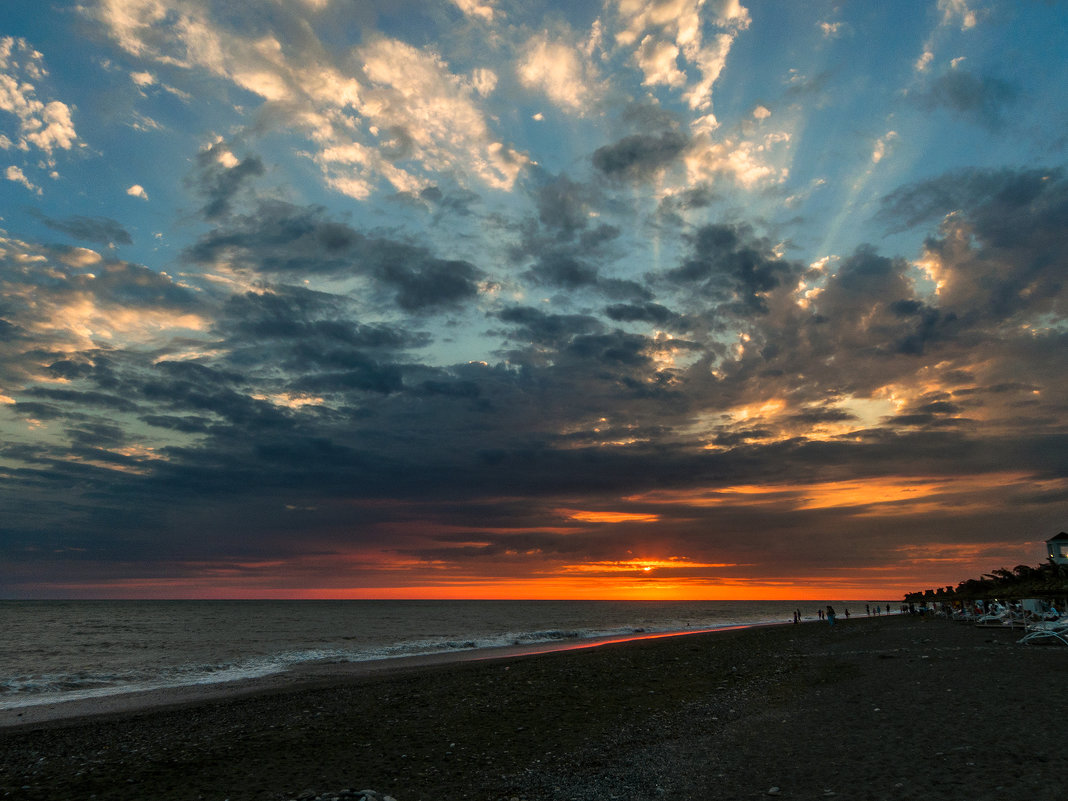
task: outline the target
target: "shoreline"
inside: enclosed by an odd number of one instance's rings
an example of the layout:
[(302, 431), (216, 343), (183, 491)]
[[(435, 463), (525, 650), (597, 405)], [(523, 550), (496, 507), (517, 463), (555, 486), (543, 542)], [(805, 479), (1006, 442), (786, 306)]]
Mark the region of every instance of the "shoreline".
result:
[(678, 801), (727, 801), (772, 795), (784, 798), (917, 799), (988, 801), (1054, 801), (1063, 795), (1058, 771), (1068, 726), (1060, 704), (1050, 699), (1068, 677), (1068, 655), (1063, 646), (1018, 645), (1018, 633), (970, 627), (939, 620), (896, 616), (804, 625), (782, 625), (642, 640), (531, 655), (426, 665), (354, 676), (322, 675), (297, 684), (161, 707), (0, 729), (0, 797), (27, 799), (82, 798), (169, 801), (280, 801), (369, 787), (400, 801), (608, 800), (612, 798), (669, 798)]
[(270, 692), (395, 672), (401, 673), (435, 666), (523, 657), (583, 649), (628, 642), (715, 633), (765, 626), (791, 625), (787, 623), (757, 623), (729, 625), (711, 628), (609, 636), (451, 651), (348, 662), (326, 661), (302, 663), (285, 670), (260, 676), (141, 689), (121, 689), (81, 698), (49, 699), (0, 709), (0, 730), (53, 722), (60, 722), (105, 715), (126, 714)]

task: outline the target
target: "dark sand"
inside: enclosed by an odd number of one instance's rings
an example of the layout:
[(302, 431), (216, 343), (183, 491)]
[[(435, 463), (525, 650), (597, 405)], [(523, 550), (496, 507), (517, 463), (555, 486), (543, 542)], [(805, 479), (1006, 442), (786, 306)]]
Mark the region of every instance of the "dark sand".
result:
[(691, 799), (705, 801), (752, 798), (947, 799), (974, 801), (1061, 801), (1068, 797), (1068, 649), (1061, 645), (1017, 645), (1020, 633), (918, 618), (885, 617), (802, 624), (614, 644), (574, 651), (343, 674), (341, 669), (241, 688), (241, 694), (184, 700), (177, 704), (0, 728), (0, 797), (35, 799), (232, 799), (286, 800), (306, 790), (375, 789), (403, 801), (442, 799)]

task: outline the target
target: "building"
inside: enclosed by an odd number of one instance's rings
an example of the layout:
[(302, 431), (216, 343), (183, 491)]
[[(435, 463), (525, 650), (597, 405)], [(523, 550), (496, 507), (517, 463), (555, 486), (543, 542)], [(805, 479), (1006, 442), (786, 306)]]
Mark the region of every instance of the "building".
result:
[(1068, 565), (1068, 533), (1062, 532), (1046, 541), (1049, 559), (1056, 564), (1063, 565)]

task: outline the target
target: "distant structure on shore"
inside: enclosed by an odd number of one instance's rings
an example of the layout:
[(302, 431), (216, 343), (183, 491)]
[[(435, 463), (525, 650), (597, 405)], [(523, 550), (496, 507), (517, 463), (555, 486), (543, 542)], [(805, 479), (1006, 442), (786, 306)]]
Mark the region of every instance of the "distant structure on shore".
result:
[(1046, 541), (1048, 552), (1048, 558), (1057, 565), (1068, 565), (1068, 533), (1062, 532), (1052, 538)]

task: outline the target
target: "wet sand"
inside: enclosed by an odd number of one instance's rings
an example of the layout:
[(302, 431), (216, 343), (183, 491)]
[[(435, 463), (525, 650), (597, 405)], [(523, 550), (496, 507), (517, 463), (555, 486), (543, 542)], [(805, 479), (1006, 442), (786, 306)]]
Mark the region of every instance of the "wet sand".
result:
[(403, 801), (439, 799), (708, 799), (778, 798), (1063, 800), (1063, 756), (1068, 745), (1068, 648), (1058, 645), (1018, 646), (1019, 633), (901, 616), (763, 628), (611, 644), (577, 650), (461, 662), (418, 661), (363, 668), (322, 665), (309, 672), (240, 684), (146, 697), (120, 697), (77, 710), (88, 716), (28, 719), (0, 729), (0, 797), (35, 799), (289, 799), (304, 793), (373, 788)]

